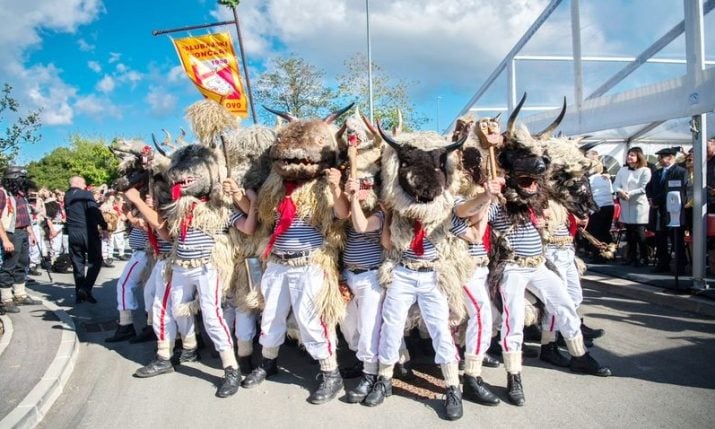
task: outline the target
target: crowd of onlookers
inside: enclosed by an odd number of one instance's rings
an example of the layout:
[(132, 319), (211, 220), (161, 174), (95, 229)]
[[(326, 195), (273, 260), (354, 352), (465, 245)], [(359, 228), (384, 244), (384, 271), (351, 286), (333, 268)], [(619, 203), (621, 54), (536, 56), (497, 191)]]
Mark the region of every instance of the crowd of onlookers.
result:
[[(659, 273), (677, 272), (684, 275), (691, 253), (685, 242), (691, 244), (694, 196), (694, 173), (693, 150), (683, 151), (679, 148), (665, 148), (656, 152), (658, 164), (649, 163), (641, 147), (630, 147), (627, 151), (625, 163), (613, 177), (605, 170), (602, 163), (598, 163), (595, 174), (589, 178), (595, 202), (600, 209), (590, 217), (587, 231), (603, 243), (611, 243), (625, 238), (626, 245), (622, 263), (636, 267), (654, 265), (653, 271)], [(715, 137), (710, 137), (707, 146), (707, 167), (704, 173), (707, 181), (707, 214), (715, 216)], [(667, 194), (672, 191), (679, 191), (681, 202), (679, 228), (670, 228), (671, 220), (667, 207)], [(591, 262), (606, 262), (595, 248), (587, 246), (586, 250)], [(715, 270), (715, 250), (710, 242), (708, 251), (709, 275)], [(586, 156), (601, 161), (597, 151), (590, 150)], [(677, 261), (673, 261), (673, 254), (677, 255)]]
[[(60, 256), (69, 252), (68, 237), (64, 227), (66, 216), (64, 208), (64, 191), (57, 189), (53, 191), (43, 188), (38, 191), (28, 193), (28, 198), (31, 208), (32, 225), (34, 236), (38, 238), (30, 249), (30, 275), (41, 275), (41, 268), (49, 269)], [(124, 202), (123, 195), (104, 185), (99, 187), (89, 188), (101, 210), (103, 216), (109, 227), (110, 234), (102, 239), (102, 266), (111, 268), (115, 259), (120, 260), (129, 259), (126, 255), (125, 237), (127, 232), (126, 224), (127, 220), (123, 210)], [(67, 270), (71, 270), (71, 266), (67, 266)]]

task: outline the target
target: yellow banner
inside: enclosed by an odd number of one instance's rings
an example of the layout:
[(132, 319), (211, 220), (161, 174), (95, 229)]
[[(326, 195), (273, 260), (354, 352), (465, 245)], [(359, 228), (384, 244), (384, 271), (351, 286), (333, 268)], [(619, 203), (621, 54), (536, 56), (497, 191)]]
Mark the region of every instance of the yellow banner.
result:
[(244, 89), (231, 38), (230, 33), (218, 33), (173, 40), (174, 44), (186, 73), (203, 95), (222, 104), (231, 112), (244, 118), (248, 116), (248, 100)]

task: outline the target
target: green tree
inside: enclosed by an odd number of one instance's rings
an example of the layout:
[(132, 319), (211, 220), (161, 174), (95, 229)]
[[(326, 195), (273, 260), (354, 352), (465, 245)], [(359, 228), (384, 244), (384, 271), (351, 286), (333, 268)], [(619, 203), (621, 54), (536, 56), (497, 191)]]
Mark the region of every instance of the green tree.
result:
[[(20, 104), (12, 95), (12, 86), (5, 82), (0, 99), (0, 127), (5, 128), (4, 134), (0, 136), (0, 171), (4, 170), (7, 165), (14, 159), (22, 143), (35, 143), (39, 141), (42, 136), (37, 133), (41, 125), (38, 111), (31, 112), (23, 116), (20, 112)], [(10, 117), (6, 120), (6, 114)]]
[[(264, 73), (259, 76), (255, 84), (254, 93), (258, 105), (263, 104), (276, 110), (286, 111), (299, 118), (308, 118), (317, 117), (326, 112), (334, 93), (324, 84), (324, 72), (295, 55), (273, 59)], [(260, 108), (259, 116), (268, 124), (275, 122), (275, 116)]]
[(69, 177), (77, 175), (84, 177), (88, 184), (94, 185), (109, 184), (118, 177), (118, 162), (116, 158), (110, 151), (107, 144), (102, 140), (92, 140), (76, 135), (70, 137), (71, 142), (70, 147), (59, 147), (41, 159), (28, 165), (28, 172), (38, 186), (43, 186), (53, 189), (67, 189)]
[[(373, 62), (372, 67), (374, 121), (379, 119), (386, 130), (391, 129), (397, 122), (397, 109), (401, 110), (403, 117), (403, 130), (407, 131), (417, 128), (426, 122), (427, 118), (417, 113), (414, 105), (411, 101), (408, 92), (409, 88), (418, 83), (404, 80), (397, 80), (386, 74), (382, 68)], [(345, 61), (346, 73), (337, 77), (338, 87), (338, 93), (343, 105), (355, 100), (361, 112), (368, 118), (369, 114), (369, 85), (367, 69), (368, 60), (364, 54), (358, 53)]]

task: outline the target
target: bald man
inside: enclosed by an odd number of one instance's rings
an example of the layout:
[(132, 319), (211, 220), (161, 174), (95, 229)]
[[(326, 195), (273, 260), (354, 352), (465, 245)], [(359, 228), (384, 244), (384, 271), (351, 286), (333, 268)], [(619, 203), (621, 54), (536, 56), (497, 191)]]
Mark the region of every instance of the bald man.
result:
[(108, 234), (107, 225), (91, 192), (87, 191), (84, 178), (77, 176), (72, 176), (69, 181), (70, 188), (65, 195), (66, 226), (69, 238), (69, 252), (71, 257), (76, 291), (76, 303), (87, 301), (93, 304), (97, 302), (92, 294), (92, 289), (101, 268), (102, 261), (100, 227), (104, 235)]

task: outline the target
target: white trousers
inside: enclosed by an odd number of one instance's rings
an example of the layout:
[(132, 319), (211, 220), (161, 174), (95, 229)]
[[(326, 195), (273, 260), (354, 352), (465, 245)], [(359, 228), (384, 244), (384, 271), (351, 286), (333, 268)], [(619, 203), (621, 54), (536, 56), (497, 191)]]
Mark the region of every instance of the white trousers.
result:
[(419, 272), (410, 270), (404, 267), (399, 266), (394, 269), (392, 282), (385, 295), (382, 314), (382, 324), (379, 345), (379, 363), (385, 365), (392, 365), (399, 361), (399, 352), (404, 333), (405, 325), (410, 307), (416, 302), (419, 306), (422, 318), (432, 339), (433, 346), (436, 353), (434, 361), (438, 364), (455, 363), (459, 361), (459, 353), (454, 343), (449, 323), (449, 311), (447, 299), (439, 289), (436, 272)]
[(65, 244), (64, 251), (67, 252), (69, 247), (66, 244), (67, 237), (63, 233), (64, 224), (60, 223), (53, 223), (54, 228), (58, 233), (55, 237), (50, 240), (50, 246), (52, 254), (55, 258), (63, 252), (63, 244)]
[(324, 273), (320, 267), (315, 265), (297, 266), (292, 266), (269, 262), (261, 281), (261, 288), (265, 304), (261, 324), (260, 344), (265, 347), (272, 348), (278, 347), (284, 342), (287, 329), (287, 319), (291, 308), (299, 328), (301, 340), (309, 354), (316, 360), (322, 360), (331, 357), (335, 351), (332, 327), (328, 327), (322, 320), (315, 304), (322, 290), (324, 281)]
[(174, 307), (192, 300), (195, 292), (198, 294), (204, 328), (214, 344), (215, 348), (219, 353), (224, 351), (233, 349), (232, 337), (227, 324), (223, 317), (221, 306), (222, 294), (222, 288), (217, 270), (210, 263), (201, 267), (193, 268), (186, 268), (176, 265), (172, 266), (172, 299), (177, 298), (173, 303)]
[(119, 311), (130, 310), (137, 310), (138, 304), (135, 289), (141, 286), (141, 275), (145, 268), (148, 261), (145, 251), (135, 251), (122, 272), (116, 284), (117, 302), (117, 308)]
[[(575, 249), (571, 246), (546, 246), (545, 257), (554, 264), (558, 271), (564, 286), (577, 309), (583, 301), (583, 295), (579, 275), (575, 261)], [(542, 329), (554, 332), (556, 328), (555, 316), (547, 311), (542, 321)]]
[[(152, 321), (153, 329), (159, 341), (168, 341), (171, 345), (176, 340), (177, 330), (183, 339), (194, 334), (194, 317), (177, 317), (174, 315), (175, 303), (181, 304), (183, 297), (183, 291), (173, 286), (171, 280), (173, 276), (167, 278), (165, 274), (166, 260), (159, 260), (155, 265), (150, 276), (148, 283), (153, 281), (155, 290), (152, 308)], [(190, 296), (187, 301), (191, 300), (192, 296)]]
[(379, 283), (378, 276), (378, 270), (373, 270), (358, 274), (346, 270), (344, 274), (346, 281), (354, 296), (349, 305), (350, 309), (348, 315), (354, 314), (355, 327), (352, 339), (354, 346), (350, 345), (351, 341), (346, 337), (351, 349), (357, 351), (356, 358), (362, 362), (377, 363), (378, 359), (379, 342), (382, 316), (382, 305), (384, 297), (384, 290)]
[(508, 352), (520, 351), (523, 342), (524, 308), (524, 293), (526, 288), (544, 303), (547, 311), (555, 316), (555, 327), (568, 339), (575, 337), (580, 331), (580, 321), (576, 312), (576, 308), (563, 285), (557, 274), (551, 271), (542, 263), (537, 268), (521, 267), (515, 264), (507, 264), (500, 285), (500, 290), (504, 312), (502, 316), (501, 337), (503, 351)]
[(466, 354), (483, 355), (490, 346), (492, 331), (492, 305), (489, 297), (487, 281), (487, 277), (489, 272), (487, 267), (477, 267), (465, 286), (463, 288), (466, 306), (469, 317), (466, 335)]
[(227, 324), (233, 332), (238, 341), (253, 341), (253, 340), (257, 333), (256, 322), (257, 318), (255, 313), (251, 312), (242, 312), (235, 304), (234, 299), (227, 299), (223, 307), (224, 318)]
[(45, 243), (44, 234), (39, 225), (32, 225), (32, 228), (36, 241), (34, 245), (29, 246), (29, 253), (30, 263), (34, 265), (39, 265), (41, 262), (41, 256), (47, 254), (47, 248)]

